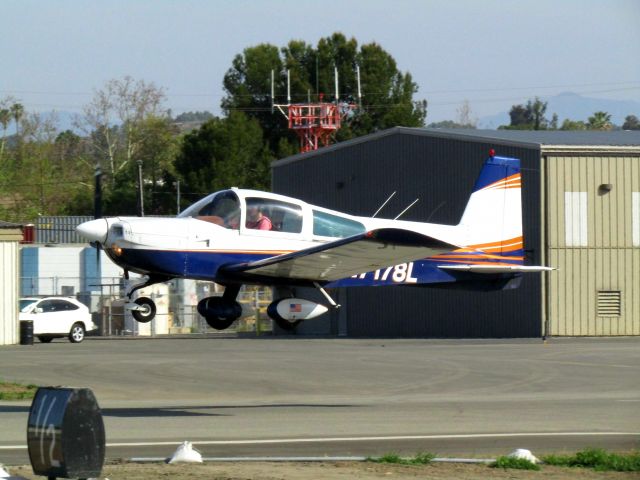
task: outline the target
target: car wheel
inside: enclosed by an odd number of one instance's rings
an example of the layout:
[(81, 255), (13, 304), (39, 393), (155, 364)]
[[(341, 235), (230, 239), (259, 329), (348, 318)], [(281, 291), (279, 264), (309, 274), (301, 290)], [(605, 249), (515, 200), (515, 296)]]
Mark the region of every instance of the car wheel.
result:
[(53, 338), (54, 337), (38, 336), (38, 340), (42, 343), (48, 343), (52, 342)]
[(69, 334), (69, 340), (73, 343), (79, 343), (83, 341), (85, 336), (85, 330), (84, 326), (80, 323), (75, 323), (72, 327)]

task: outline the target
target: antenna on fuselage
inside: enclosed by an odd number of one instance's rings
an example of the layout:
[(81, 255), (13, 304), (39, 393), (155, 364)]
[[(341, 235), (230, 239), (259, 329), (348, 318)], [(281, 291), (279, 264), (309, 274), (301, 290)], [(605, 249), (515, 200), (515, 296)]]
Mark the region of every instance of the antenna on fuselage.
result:
[(409, 210), (409, 209), (419, 201), (419, 198), (417, 198), (408, 206), (393, 219), (396, 220)]
[(377, 215), (386, 205), (396, 193), (396, 191), (394, 191), (386, 200), (376, 211), (372, 216), (372, 218), (375, 218)]

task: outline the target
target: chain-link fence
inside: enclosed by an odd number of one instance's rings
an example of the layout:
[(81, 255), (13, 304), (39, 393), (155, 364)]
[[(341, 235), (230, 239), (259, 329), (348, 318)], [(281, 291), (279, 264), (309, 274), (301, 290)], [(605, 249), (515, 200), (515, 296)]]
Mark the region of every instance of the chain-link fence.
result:
[[(201, 335), (219, 332), (209, 327), (205, 319), (197, 311), (198, 301), (206, 297), (222, 295), (224, 288), (209, 282), (178, 279), (144, 288), (137, 292), (139, 296), (146, 296), (154, 300), (157, 310), (155, 318), (149, 323), (139, 323), (134, 320), (129, 310), (125, 308), (124, 294), (125, 280), (120, 277), (98, 279), (87, 283), (90, 290), (81, 290), (82, 283), (80, 278), (62, 277), (22, 277), (21, 282), (21, 297), (68, 296), (76, 298), (88, 307), (98, 328), (97, 335), (108, 336), (147, 336), (187, 334)], [(271, 334), (273, 327), (266, 311), (272, 300), (272, 290), (266, 287), (244, 286), (236, 299), (242, 305), (242, 315), (232, 326), (222, 332), (226, 334), (253, 334), (258, 335)]]

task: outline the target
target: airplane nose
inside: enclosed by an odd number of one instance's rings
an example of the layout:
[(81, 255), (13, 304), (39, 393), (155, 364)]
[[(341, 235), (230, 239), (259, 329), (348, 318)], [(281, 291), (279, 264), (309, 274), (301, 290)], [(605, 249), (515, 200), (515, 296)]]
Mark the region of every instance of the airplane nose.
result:
[(91, 242), (97, 242), (102, 244), (106, 241), (108, 229), (108, 223), (106, 219), (96, 219), (86, 222), (85, 222), (76, 227), (77, 233)]

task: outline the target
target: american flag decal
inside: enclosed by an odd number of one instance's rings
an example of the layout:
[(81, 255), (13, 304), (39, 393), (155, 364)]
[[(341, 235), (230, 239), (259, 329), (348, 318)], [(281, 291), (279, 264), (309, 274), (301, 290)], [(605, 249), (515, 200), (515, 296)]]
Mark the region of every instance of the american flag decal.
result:
[(292, 303), (291, 305), (290, 303), (290, 313), (301, 313), (301, 304), (296, 303)]

